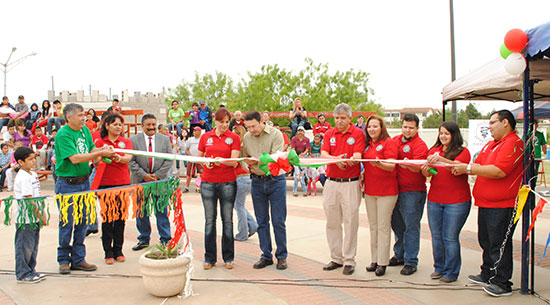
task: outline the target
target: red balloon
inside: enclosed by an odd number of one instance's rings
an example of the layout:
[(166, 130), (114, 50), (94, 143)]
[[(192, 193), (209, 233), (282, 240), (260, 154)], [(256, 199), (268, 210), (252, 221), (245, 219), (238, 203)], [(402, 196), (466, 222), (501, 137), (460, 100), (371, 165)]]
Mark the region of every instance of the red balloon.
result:
[(528, 36), (527, 35), (523, 30), (519, 29), (511, 29), (505, 36), (504, 43), (505, 45), (510, 51), (515, 52), (520, 52), (524, 49), (526, 45), (528, 40)]

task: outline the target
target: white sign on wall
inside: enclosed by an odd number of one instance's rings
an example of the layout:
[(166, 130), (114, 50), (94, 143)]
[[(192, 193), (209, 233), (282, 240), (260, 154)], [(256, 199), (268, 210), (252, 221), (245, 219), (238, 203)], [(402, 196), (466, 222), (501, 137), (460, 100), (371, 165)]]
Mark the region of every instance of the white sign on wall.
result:
[(489, 141), (493, 140), (490, 132), (488, 127), (489, 123), (489, 120), (469, 120), (468, 150), (469, 150), (473, 160), (481, 150)]

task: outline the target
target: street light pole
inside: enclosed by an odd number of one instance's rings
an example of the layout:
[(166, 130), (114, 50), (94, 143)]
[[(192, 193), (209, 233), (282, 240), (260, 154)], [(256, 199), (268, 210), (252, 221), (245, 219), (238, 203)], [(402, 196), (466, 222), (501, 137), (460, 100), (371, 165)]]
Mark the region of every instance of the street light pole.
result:
[(10, 63), (10, 61), (12, 54), (16, 51), (16, 47), (13, 47), (9, 56), (5, 63), (0, 63), (0, 65), (3, 69), (2, 68), (4, 75), (4, 96), (6, 96), (7, 92), (7, 74), (10, 70), (10, 69), (14, 67), (23, 61), (28, 57), (37, 55), (36, 51), (32, 53), (22, 57)]
[[(455, 52), (454, 31), (454, 19), (453, 4), (453, 0), (449, 0), (450, 12), (450, 25), (451, 47), (451, 77), (453, 82), (456, 78), (455, 59)], [(457, 123), (457, 107), (456, 100), (452, 100), (452, 118), (453, 122)]]

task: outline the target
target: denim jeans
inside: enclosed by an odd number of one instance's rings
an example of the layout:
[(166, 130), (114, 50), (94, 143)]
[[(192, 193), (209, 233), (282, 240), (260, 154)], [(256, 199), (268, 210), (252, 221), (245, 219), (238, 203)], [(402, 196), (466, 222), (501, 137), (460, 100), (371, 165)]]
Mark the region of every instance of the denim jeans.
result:
[(305, 120), (302, 120), (298, 123), (297, 123), (293, 121), (290, 124), (290, 128), (291, 126), (292, 133), (290, 138), (294, 137), (297, 131), (297, 128), (300, 126), (304, 126), (305, 124)]
[(515, 223), (512, 227), (501, 257), (499, 261), (501, 246), (505, 239), (509, 223), (514, 214), (513, 208), (484, 208), (480, 207), (478, 210), (478, 240), (482, 250), (482, 256), (483, 262), (481, 268), (481, 277), (486, 280), (510, 292), (513, 284), (510, 280), (512, 276), (513, 268), (513, 255), (512, 238), (515, 228)]
[(2, 190), (4, 186), (6, 177), (6, 173), (9, 168), (6, 168), (0, 171), (0, 190)]
[[(180, 167), (180, 161), (178, 160), (175, 161), (176, 167), (178, 170)], [(180, 155), (187, 155), (185, 151), (181, 152), (181, 151), (177, 154)], [(187, 161), (183, 161), (185, 167), (187, 167)]]
[(4, 118), (0, 119), (0, 133), (1, 131), (1, 130), (3, 126), (7, 126), (8, 123), (10, 119), (8, 116), (8, 118)]
[[(160, 242), (165, 244), (169, 243), (171, 239), (170, 224), (169, 219), (167, 215), (167, 208), (163, 211), (158, 211), (155, 216), (156, 217), (157, 227), (160, 237)], [(148, 244), (150, 243), (151, 227), (150, 220), (148, 216), (142, 217), (136, 217), (136, 226), (139, 232), (138, 241)]]
[(245, 201), (247, 196), (250, 192), (251, 188), (251, 178), (248, 176), (242, 176), (237, 178), (237, 188), (234, 205), (238, 218), (238, 232), (235, 236), (235, 240), (243, 241), (248, 239), (248, 235), (257, 231), (258, 225), (255, 219), (248, 211), (245, 206)]
[(52, 125), (55, 124), (55, 127), (57, 131), (58, 131), (62, 123), (65, 123), (65, 119), (62, 117), (53, 117), (49, 119), (48, 118), (47, 127), (47, 131), (51, 136), (52, 130)]
[(404, 260), (405, 265), (417, 267), (418, 263), (418, 257), (420, 242), (420, 222), (422, 217), (427, 194), (426, 191), (408, 191), (399, 194), (396, 205), (393, 211), (391, 225), (395, 235), (394, 255), (396, 258)]
[(429, 224), (432, 237), (432, 246), (434, 262), (434, 271), (439, 273), (448, 278), (453, 280), (457, 280), (461, 267), (461, 253), (459, 236), (462, 228), (470, 212), (471, 206), (471, 201), (454, 204), (442, 204), (428, 201), (427, 208)]
[(305, 193), (307, 192), (305, 176), (305, 174), (302, 174), (301, 177), (298, 177), (299, 175), (295, 169), (294, 174), (294, 178), (293, 193), (297, 193), (298, 183), (299, 180), (300, 182), (302, 187), (302, 191)]
[[(177, 131), (178, 137), (181, 137), (181, 133), (183, 127), (184, 129), (184, 123), (182, 122), (177, 122), (175, 125)], [(172, 132), (173, 126), (174, 124), (170, 123), (167, 126), (170, 132), (171, 130)]]
[[(84, 213), (80, 222), (78, 225), (74, 224), (73, 216), (73, 206), (71, 205), (67, 209), (68, 221), (64, 226), (60, 218), (59, 225), (59, 245), (57, 253), (57, 260), (59, 264), (66, 264), (79, 265), (85, 262), (86, 251), (84, 243), (87, 226), (87, 215)], [(55, 194), (64, 194), (88, 191), (90, 188), (89, 179), (79, 184), (69, 184), (62, 177), (58, 177), (55, 187)], [(72, 247), (71, 244), (71, 238), (72, 240)]]
[(205, 249), (205, 255), (204, 262), (214, 264), (217, 260), (217, 250), (216, 241), (217, 235), (216, 231), (217, 209), (217, 204), (219, 200), (222, 225), (222, 255), (224, 262), (233, 262), (234, 258), (234, 248), (233, 225), (232, 217), (233, 215), (233, 207), (237, 186), (236, 181), (220, 183), (214, 183), (203, 181), (201, 184), (201, 196), (203, 203), (205, 218), (205, 231), (204, 235)]
[(25, 224), (25, 228), (16, 228), (15, 241), (15, 273), (17, 280), (21, 280), (27, 277), (31, 277), (37, 275), (35, 269), (37, 261), (37, 257), (39, 238), (39, 228), (32, 229), (29, 224)]
[(251, 191), (255, 215), (258, 225), (258, 234), (262, 253), (261, 257), (268, 260), (272, 260), (272, 247), (269, 222), (270, 218), (270, 211), (273, 225), (273, 229), (277, 248), (275, 254), (276, 258), (284, 258), (288, 257), (286, 235), (286, 224), (285, 226), (287, 212), (286, 205), (286, 180), (285, 175), (280, 175), (275, 177), (270, 177), (265, 180), (255, 177), (252, 178)]

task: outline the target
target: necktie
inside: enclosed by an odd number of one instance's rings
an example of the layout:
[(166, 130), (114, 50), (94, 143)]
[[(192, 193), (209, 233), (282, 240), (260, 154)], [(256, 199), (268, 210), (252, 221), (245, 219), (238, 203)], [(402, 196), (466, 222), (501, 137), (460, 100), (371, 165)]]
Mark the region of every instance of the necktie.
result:
[[(152, 173), (153, 165), (153, 160), (152, 158), (148, 158), (149, 167), (150, 173)], [(152, 152), (153, 151), (152, 148), (152, 137), (148, 137), (149, 139), (148, 152)]]

